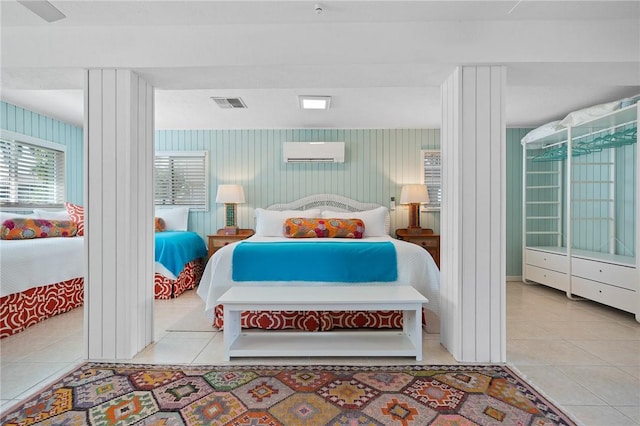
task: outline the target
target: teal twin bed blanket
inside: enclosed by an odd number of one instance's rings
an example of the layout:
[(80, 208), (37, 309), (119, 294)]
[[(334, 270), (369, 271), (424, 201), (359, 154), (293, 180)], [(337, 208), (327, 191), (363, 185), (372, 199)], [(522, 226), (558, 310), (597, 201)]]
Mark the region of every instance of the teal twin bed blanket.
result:
[(253, 242), (240, 242), (234, 248), (232, 262), (232, 280), (237, 281), (308, 281), (331, 282), (385, 282), (397, 280), (397, 257), (394, 245), (390, 242), (275, 242), (271, 243)]
[(155, 261), (160, 263), (164, 266), (177, 277), (183, 269), (186, 264), (196, 259), (207, 256), (207, 248), (202, 238), (196, 232), (182, 231), (164, 231), (155, 233)]

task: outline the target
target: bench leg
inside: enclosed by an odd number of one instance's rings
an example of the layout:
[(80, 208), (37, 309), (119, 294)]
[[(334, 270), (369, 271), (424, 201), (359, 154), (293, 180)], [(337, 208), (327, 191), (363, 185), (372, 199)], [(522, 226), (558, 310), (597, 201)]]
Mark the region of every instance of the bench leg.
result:
[(422, 340), (421, 317), (421, 307), (417, 310), (403, 310), (403, 332), (410, 340), (416, 350), (416, 361), (422, 361)]
[(224, 328), (223, 332), (224, 344), (224, 357), (226, 361), (230, 361), (230, 349), (233, 344), (240, 335), (241, 331), (241, 312), (236, 310), (231, 310), (225, 306), (224, 309)]

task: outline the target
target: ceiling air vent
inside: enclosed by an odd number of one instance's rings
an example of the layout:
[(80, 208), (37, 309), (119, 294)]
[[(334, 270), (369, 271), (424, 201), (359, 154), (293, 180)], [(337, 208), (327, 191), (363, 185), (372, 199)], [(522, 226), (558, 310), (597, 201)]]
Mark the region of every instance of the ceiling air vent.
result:
[(215, 101), (217, 105), (221, 108), (226, 109), (247, 108), (246, 104), (245, 104), (241, 98), (237, 98), (215, 97), (210, 98)]

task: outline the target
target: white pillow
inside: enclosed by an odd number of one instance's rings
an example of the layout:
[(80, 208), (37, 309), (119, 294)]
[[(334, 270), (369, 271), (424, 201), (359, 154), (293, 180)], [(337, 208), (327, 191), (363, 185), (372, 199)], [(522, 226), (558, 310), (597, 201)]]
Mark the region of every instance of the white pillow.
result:
[(29, 214), (20, 214), (9, 212), (0, 212), (0, 226), (5, 220), (15, 218), (38, 218), (38, 217), (35, 213)]
[(372, 210), (351, 212), (339, 212), (327, 210), (322, 212), (322, 218), (340, 218), (344, 219), (353, 218), (361, 219), (364, 223), (365, 228), (364, 237), (389, 236), (389, 222), (387, 219), (389, 215), (388, 208), (381, 206)]
[(267, 237), (283, 236), (283, 225), (286, 219), (294, 217), (315, 218), (320, 217), (321, 213), (320, 209), (299, 210), (291, 210), (281, 211), (267, 210), (260, 208), (255, 208), (256, 224), (256, 230), (255, 234), (258, 236), (269, 236)]
[(177, 231), (187, 231), (188, 223), (189, 207), (176, 207), (172, 208), (155, 208), (155, 217), (159, 217), (163, 219), (166, 227), (165, 230), (170, 231), (172, 230)]
[[(564, 128), (560, 123), (560, 120), (555, 120), (557, 121), (550, 122), (528, 132), (521, 140), (521, 145), (529, 144), (533, 141), (552, 134), (561, 129)], [(527, 148), (534, 149), (541, 148), (542, 145), (533, 147), (531, 145)]]
[(586, 108), (569, 113), (561, 122), (561, 125), (567, 127), (572, 126), (576, 126), (587, 121), (594, 119), (616, 110), (620, 108), (620, 101), (612, 101), (614, 102), (605, 103)]
[(56, 220), (64, 220), (69, 221), (70, 219), (68, 212), (66, 210), (56, 211), (50, 211), (39, 209), (34, 209), (33, 212), (37, 218), (41, 219)]

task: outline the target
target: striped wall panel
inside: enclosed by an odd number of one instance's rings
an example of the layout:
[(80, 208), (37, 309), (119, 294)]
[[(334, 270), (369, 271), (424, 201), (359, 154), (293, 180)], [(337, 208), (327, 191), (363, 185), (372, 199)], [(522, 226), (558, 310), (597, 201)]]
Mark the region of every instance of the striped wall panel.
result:
[(506, 130), (506, 245), (506, 277), (516, 277), (522, 275), (522, 228), (523, 224), (522, 219), (523, 215), (522, 208), (522, 175), (523, 171), (522, 162), (522, 147), (520, 141), (531, 129), (521, 129), (514, 128)]
[(465, 66), (457, 68), (441, 86), (442, 118), (443, 200), (443, 230), (440, 291), (441, 295), (441, 341), (457, 360), (469, 362), (503, 362), (506, 358), (505, 286), (506, 224), (505, 193), (506, 167), (505, 100), (506, 68), (498, 66)]
[(5, 130), (23, 134), (52, 142), (59, 143), (66, 146), (66, 163), (67, 200), (74, 203), (81, 204), (83, 199), (83, 134), (81, 128), (22, 108), (5, 102), (0, 101), (0, 127)]
[(129, 70), (103, 69), (86, 70), (85, 87), (85, 111), (89, 112), (85, 119), (86, 170), (88, 175), (85, 208), (87, 215), (85, 222), (85, 357), (94, 360), (117, 359), (130, 359), (153, 340), (153, 294), (154, 276), (153, 253), (154, 244), (153, 227), (153, 87)]
[[(238, 206), (238, 222), (240, 227), (255, 228), (255, 222), (253, 214), (255, 208), (291, 201), (311, 194), (328, 193), (341, 195), (365, 202), (373, 202), (388, 206), (392, 197), (399, 199), (401, 188), (404, 183), (419, 183), (421, 178), (420, 149), (440, 149), (439, 130), (413, 129), (290, 129), (280, 130), (156, 130), (156, 151), (188, 150), (207, 150), (210, 154), (209, 200), (210, 208), (208, 212), (190, 212), (189, 228), (204, 236), (213, 233), (224, 225), (223, 206), (215, 203), (217, 184), (236, 183), (244, 187), (247, 203)], [(345, 163), (337, 164), (285, 164), (282, 158), (282, 144), (286, 141), (344, 141), (346, 146)], [(391, 212), (392, 229), (408, 226), (408, 210), (403, 206)], [(421, 226), (439, 232), (440, 228), (439, 212), (428, 212), (421, 215)]]

